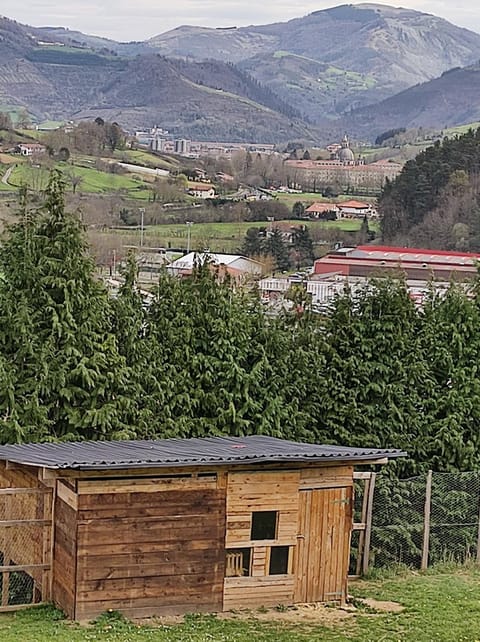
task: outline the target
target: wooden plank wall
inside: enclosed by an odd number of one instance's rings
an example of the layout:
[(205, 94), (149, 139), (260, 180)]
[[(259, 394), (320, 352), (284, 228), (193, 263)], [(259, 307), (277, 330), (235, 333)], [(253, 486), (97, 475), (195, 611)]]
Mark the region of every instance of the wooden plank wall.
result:
[(55, 499), (54, 517), (53, 571), (52, 592), (52, 598), (55, 604), (62, 609), (69, 618), (76, 619), (76, 584), (77, 562), (77, 513), (74, 506), (62, 499), (62, 493), (65, 497), (62, 487), (62, 482), (58, 482), (59, 490)]
[[(296, 578), (302, 571), (302, 565), (316, 561), (314, 556), (309, 562), (308, 555), (300, 564), (296, 552), (298, 544), (297, 534), (301, 533), (302, 526), (299, 522), (299, 500), (301, 491), (316, 490), (325, 490), (326, 494), (340, 492), (332, 489), (350, 489), (353, 485), (353, 466), (302, 467), (296, 470), (237, 472), (229, 472), (227, 487), (227, 518), (226, 549), (252, 548), (251, 576), (225, 578), (224, 591), (224, 610), (284, 604), (293, 604)], [(253, 511), (279, 511), (277, 538), (272, 541), (252, 542), (250, 538), (251, 532), (251, 516)], [(350, 531), (345, 519), (337, 521), (335, 515), (327, 513), (323, 519), (335, 521), (332, 526), (339, 540), (339, 550), (330, 549), (332, 569), (336, 569), (336, 576), (345, 574), (345, 586), (347, 572), (344, 568), (344, 562), (349, 543)], [(288, 574), (268, 576), (270, 546), (290, 546), (290, 553)], [(330, 584), (324, 586), (324, 580), (319, 581), (317, 576), (317, 582), (322, 588), (322, 597), (317, 591), (315, 599), (333, 599), (332, 595), (324, 597), (332, 591)], [(324, 535), (320, 529), (315, 543), (320, 546), (319, 538)], [(343, 537), (338, 533), (338, 528), (346, 530)], [(315, 581), (314, 574), (310, 574), (310, 582)], [(324, 546), (329, 546), (325, 536)], [(315, 511), (320, 510), (320, 506), (315, 506)]]
[(264, 472), (234, 472), (228, 474), (227, 497), (227, 519), (226, 548), (238, 548), (251, 545), (251, 515), (253, 511), (279, 511), (279, 521), (275, 545), (292, 545), (296, 544), (298, 504), (298, 493), (300, 478), (300, 471), (279, 471)]
[(128, 617), (222, 610), (224, 569), (225, 565), (225, 475), (217, 475), (166, 479), (104, 480), (78, 481), (78, 538), (76, 620), (90, 619), (108, 609), (120, 610)]
[[(224, 589), (224, 610), (293, 603), (294, 574), (268, 576), (269, 546), (294, 546), (296, 541), (298, 514), (298, 495), (300, 479), (300, 470), (286, 471), (279, 470), (264, 472), (233, 472), (228, 474), (227, 493), (227, 520), (226, 549), (252, 547), (252, 576), (225, 578)], [(251, 516), (253, 511), (278, 511), (277, 539), (258, 542), (251, 542)]]

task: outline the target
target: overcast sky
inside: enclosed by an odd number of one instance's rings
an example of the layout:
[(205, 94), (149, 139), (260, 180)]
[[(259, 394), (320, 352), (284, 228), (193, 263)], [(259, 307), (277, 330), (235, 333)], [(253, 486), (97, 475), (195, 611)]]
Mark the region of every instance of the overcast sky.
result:
[[(357, 0), (296, 0), (263, 0), (259, 2), (250, 0), (40, 0), (0, 0), (0, 13), (24, 23), (36, 26), (62, 26), (119, 40), (142, 40), (183, 24), (210, 26), (235, 26), (283, 21), (336, 5), (349, 3), (358, 4)], [(480, 12), (477, 8), (477, 0), (400, 0), (398, 5), (441, 16), (456, 24), (480, 32)], [(397, 5), (393, 1), (378, 0), (378, 4)]]

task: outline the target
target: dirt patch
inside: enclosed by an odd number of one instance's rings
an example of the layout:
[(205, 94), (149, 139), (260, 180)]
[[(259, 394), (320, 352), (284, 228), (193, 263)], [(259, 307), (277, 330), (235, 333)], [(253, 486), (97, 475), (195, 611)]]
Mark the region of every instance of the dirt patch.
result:
[[(335, 606), (331, 607), (323, 604), (300, 604), (292, 607), (251, 610), (244, 609), (214, 614), (220, 620), (255, 620), (268, 623), (301, 624), (312, 624), (328, 626), (334, 626), (339, 623), (353, 618), (359, 611), (354, 607), (339, 608)], [(184, 616), (164, 616), (150, 619), (135, 620), (137, 624), (143, 624), (151, 626), (172, 626), (180, 624), (184, 621)]]
[(377, 611), (383, 612), (400, 613), (404, 611), (405, 607), (399, 603), (391, 601), (382, 601), (376, 600), (372, 598), (367, 598), (358, 600), (358, 601), (367, 606)]
[[(244, 609), (214, 614), (220, 620), (255, 620), (261, 622), (276, 624), (288, 624), (321, 625), (329, 627), (334, 627), (341, 623), (353, 621), (356, 616), (365, 614), (364, 609), (371, 609), (370, 614), (374, 616), (383, 613), (400, 613), (405, 610), (404, 606), (397, 602), (376, 600), (372, 598), (365, 599), (355, 598), (356, 607), (352, 604), (343, 607), (326, 605), (318, 603), (306, 604), (300, 604), (290, 607), (281, 607), (265, 609), (251, 610)], [(184, 616), (166, 616), (137, 621), (136, 623), (152, 626), (172, 626), (180, 624), (184, 621)]]
[(300, 623), (311, 623), (329, 625), (333, 625), (351, 618), (356, 613), (356, 609), (350, 610), (327, 606), (323, 604), (300, 604), (293, 607), (282, 609), (270, 609), (266, 612), (250, 611), (249, 617), (260, 621), (269, 622)]

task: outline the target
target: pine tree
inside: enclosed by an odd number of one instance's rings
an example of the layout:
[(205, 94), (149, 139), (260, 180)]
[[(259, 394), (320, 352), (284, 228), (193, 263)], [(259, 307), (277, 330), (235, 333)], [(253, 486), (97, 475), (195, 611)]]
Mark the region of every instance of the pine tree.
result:
[(122, 393), (128, 374), (124, 360), (119, 354), (115, 338), (111, 330), (111, 309), (109, 295), (95, 277), (93, 260), (88, 256), (85, 233), (78, 219), (64, 210), (64, 186), (59, 172), (52, 172), (43, 208), (31, 212), (23, 201), (21, 221), (12, 227), (0, 250), (0, 268), (4, 277), (0, 283), (0, 352), (9, 365), (3, 375), (7, 383), (0, 401), (3, 423), (0, 439), (4, 442), (13, 441), (92, 438), (97, 439), (130, 435), (131, 431), (124, 424), (125, 409), (131, 403)]
[(297, 267), (304, 265), (311, 265), (314, 260), (314, 248), (312, 239), (308, 227), (305, 225), (294, 229), (292, 247), (296, 256)]
[(266, 232), (266, 228), (262, 227), (252, 227), (247, 229), (242, 246), (239, 250), (240, 254), (251, 257), (260, 256), (264, 253), (264, 243)]
[(282, 233), (278, 228), (274, 228), (263, 245), (263, 254), (270, 255), (274, 257), (276, 264), (276, 269), (279, 271), (288, 271), (291, 267), (291, 262), (286, 244), (283, 240)]

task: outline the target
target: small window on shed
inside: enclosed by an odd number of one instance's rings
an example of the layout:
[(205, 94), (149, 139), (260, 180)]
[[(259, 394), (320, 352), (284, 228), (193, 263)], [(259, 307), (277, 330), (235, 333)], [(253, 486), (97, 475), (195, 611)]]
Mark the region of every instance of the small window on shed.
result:
[(251, 567), (251, 548), (245, 548), (243, 549), (230, 549), (226, 551), (226, 558), (225, 577), (231, 577), (247, 576), (251, 575), (250, 569)]
[(289, 546), (276, 546), (271, 548), (270, 554), (269, 575), (273, 575), (288, 574)]
[(276, 539), (277, 523), (277, 519), (278, 511), (259, 511), (252, 513), (251, 540), (269, 540)]

